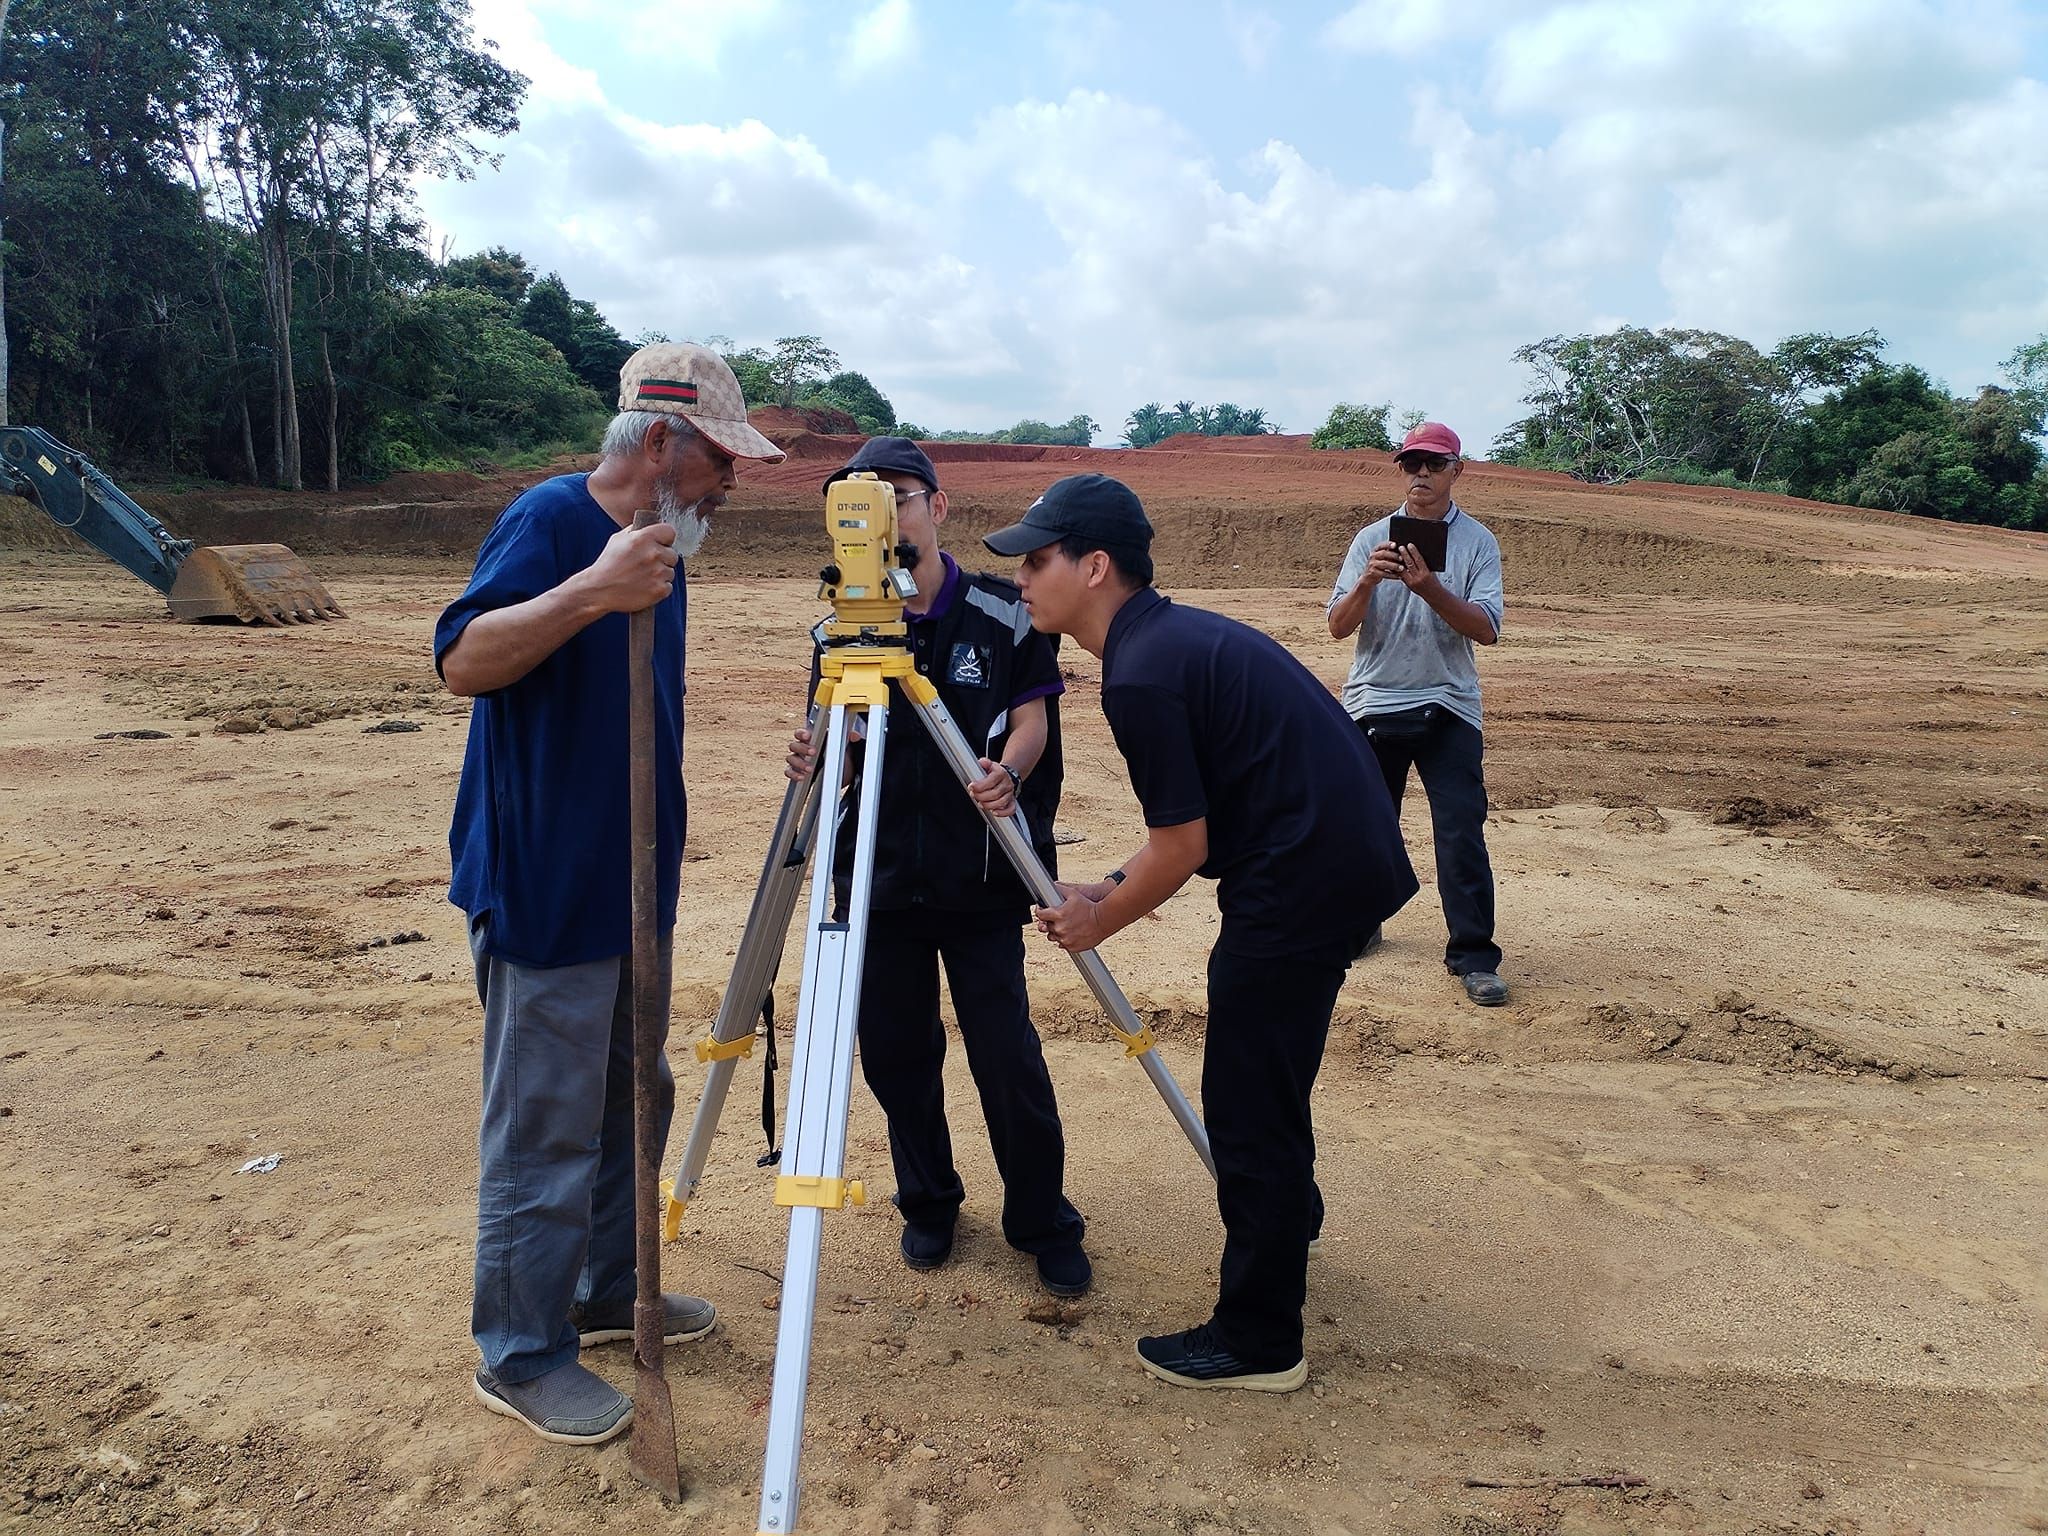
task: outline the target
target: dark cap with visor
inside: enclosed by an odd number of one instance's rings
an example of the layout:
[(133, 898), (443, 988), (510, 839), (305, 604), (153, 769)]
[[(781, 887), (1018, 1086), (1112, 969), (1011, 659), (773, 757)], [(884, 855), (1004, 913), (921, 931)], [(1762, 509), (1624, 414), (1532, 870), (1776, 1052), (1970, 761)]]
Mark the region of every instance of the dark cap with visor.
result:
[(891, 473), (907, 474), (921, 480), (928, 489), (936, 491), (939, 485), (935, 469), (928, 455), (912, 440), (898, 436), (882, 436), (870, 439), (843, 465), (824, 482), (824, 488), (855, 473), (865, 472), (880, 475)]
[(1094, 473), (1066, 477), (1054, 483), (1029, 509), (1020, 522), (984, 537), (984, 543), (996, 555), (1019, 557), (1073, 535), (1095, 544), (1148, 552), (1154, 531), (1135, 492), (1118, 480)]

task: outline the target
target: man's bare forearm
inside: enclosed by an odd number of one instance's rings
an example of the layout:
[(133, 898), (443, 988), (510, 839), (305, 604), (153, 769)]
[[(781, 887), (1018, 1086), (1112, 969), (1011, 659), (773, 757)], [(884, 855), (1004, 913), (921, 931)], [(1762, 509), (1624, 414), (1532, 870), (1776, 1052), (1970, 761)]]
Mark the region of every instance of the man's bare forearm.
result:
[(1456, 632), (1478, 644), (1491, 645), (1497, 640), (1497, 630), (1489, 613), (1477, 604), (1455, 595), (1438, 582), (1432, 591), (1424, 594), (1434, 611)]
[(1048, 719), (1045, 698), (1028, 700), (1012, 710), (1010, 729), (1004, 744), (1002, 762), (1023, 778), (1028, 778), (1039, 762), (1049, 739)]
[(580, 631), (609, 611), (591, 592), (579, 573), (556, 588), (524, 602), (477, 615), (442, 659), (442, 674), (450, 691), (460, 696), (473, 696), (505, 688), (520, 680)]
[(1126, 879), (1112, 886), (1099, 903), (1099, 914), (1110, 935), (1157, 909), (1181, 889), (1207, 859), (1206, 819), (1173, 827), (1153, 829), (1147, 843), (1121, 866)]
[(1369, 622), (1371, 591), (1375, 581), (1368, 575), (1362, 575), (1353, 588), (1330, 605), (1327, 616), (1329, 630), (1333, 638), (1340, 640), (1350, 638)]

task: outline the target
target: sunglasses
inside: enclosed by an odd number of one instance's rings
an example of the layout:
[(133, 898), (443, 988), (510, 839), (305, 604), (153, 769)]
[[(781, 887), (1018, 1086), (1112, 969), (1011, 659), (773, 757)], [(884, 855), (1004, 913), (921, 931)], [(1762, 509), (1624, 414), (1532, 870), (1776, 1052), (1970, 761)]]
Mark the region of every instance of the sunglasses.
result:
[(1441, 473), (1455, 461), (1451, 457), (1435, 454), (1409, 454), (1396, 458), (1396, 466), (1406, 472), (1412, 472), (1418, 468), (1433, 473)]

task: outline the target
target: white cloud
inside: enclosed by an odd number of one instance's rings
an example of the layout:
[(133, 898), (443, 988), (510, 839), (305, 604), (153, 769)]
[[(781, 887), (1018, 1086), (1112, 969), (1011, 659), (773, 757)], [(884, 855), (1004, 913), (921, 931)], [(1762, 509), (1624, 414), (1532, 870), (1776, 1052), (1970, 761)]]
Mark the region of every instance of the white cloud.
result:
[(1325, 45), (1344, 52), (1412, 59), (1436, 48), (1449, 57), (1453, 50), (1508, 17), (1532, 9), (1529, 0), (1385, 0), (1361, 0), (1325, 24), (1319, 36)]
[(849, 65), (856, 72), (875, 72), (908, 60), (915, 49), (915, 28), (910, 0), (882, 0), (873, 9), (857, 18), (849, 33), (846, 52)]
[[(1809, 0), (1802, 6), (1675, 0), (1664, 3), (1373, 0), (1345, 11), (1321, 36), (1328, 47), (1419, 58), (1441, 40), (1448, 65), (1405, 96), (1406, 132), (1368, 176), (1280, 138), (1249, 149), (1245, 124), (1185, 123), (1159, 107), (1097, 89), (998, 106), (952, 135), (892, 147), (920, 172), (906, 181), (864, 140), (816, 141), (765, 118), (716, 125), (624, 112), (548, 46), (544, 21), (610, 17), (601, 0), (479, 0), (480, 25), (537, 84), (500, 176), (429, 190), (428, 211), (463, 251), (503, 241), (564, 276), (627, 332), (724, 333), (748, 343), (814, 330), (886, 391), (904, 415), (932, 426), (989, 426), (1089, 412), (1116, 438), (1124, 414), (1146, 399), (1237, 400), (1307, 430), (1340, 398), (1428, 407), (1479, 443), (1518, 413), (1514, 347), (1546, 335), (1628, 323), (1721, 328), (1766, 344), (1795, 329), (1885, 330), (1896, 351), (1965, 389), (1993, 376), (1997, 359), (2048, 325), (2037, 233), (2048, 224), (2048, 87), (2019, 75), (2014, 13), (1992, 0)], [(1053, 48), (1109, 59), (1116, 19), (1068, 0), (1023, 0), (1016, 9)], [(918, 37), (908, 0), (881, 0), (853, 23), (878, 64)], [(1248, 71), (1274, 42), (1262, 10), (1231, 0), (1223, 16)]]
[(1100, 6), (1069, 0), (1016, 0), (1012, 13), (1036, 32), (1044, 48), (1069, 79), (1086, 75), (1114, 56), (1122, 31), (1115, 14)]
[(1260, 9), (1242, 9), (1232, 0), (1227, 0), (1225, 8), (1225, 29), (1240, 60), (1249, 73), (1264, 74), (1274, 46), (1284, 33), (1281, 24), (1269, 13)]
[(473, 12), (477, 34), (501, 42), (505, 61), (535, 81), (532, 99), (600, 96), (596, 74), (564, 63), (545, 37), (548, 22), (606, 33), (619, 44), (702, 72), (716, 67), (729, 48), (768, 33), (786, 21), (784, 0), (585, 0), (474, 0)]

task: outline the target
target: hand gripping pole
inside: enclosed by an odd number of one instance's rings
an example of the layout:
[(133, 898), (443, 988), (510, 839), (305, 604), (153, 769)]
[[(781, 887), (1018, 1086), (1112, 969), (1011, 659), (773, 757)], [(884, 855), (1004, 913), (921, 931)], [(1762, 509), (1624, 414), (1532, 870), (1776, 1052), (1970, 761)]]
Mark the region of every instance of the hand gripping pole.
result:
[[(1159, 1054), (1149, 1027), (1142, 1024), (1098, 953), (1092, 949), (1071, 956), (1127, 1053), (1139, 1062), (1213, 1178), (1215, 1166), (1206, 1129)], [(978, 758), (928, 679), (914, 672), (899, 680), (903, 691), (945, 755), (963, 789), (982, 776)], [(1033, 848), (1021, 809), (1002, 819), (983, 811), (982, 815), (1038, 905), (1057, 906), (1065, 899)]]

